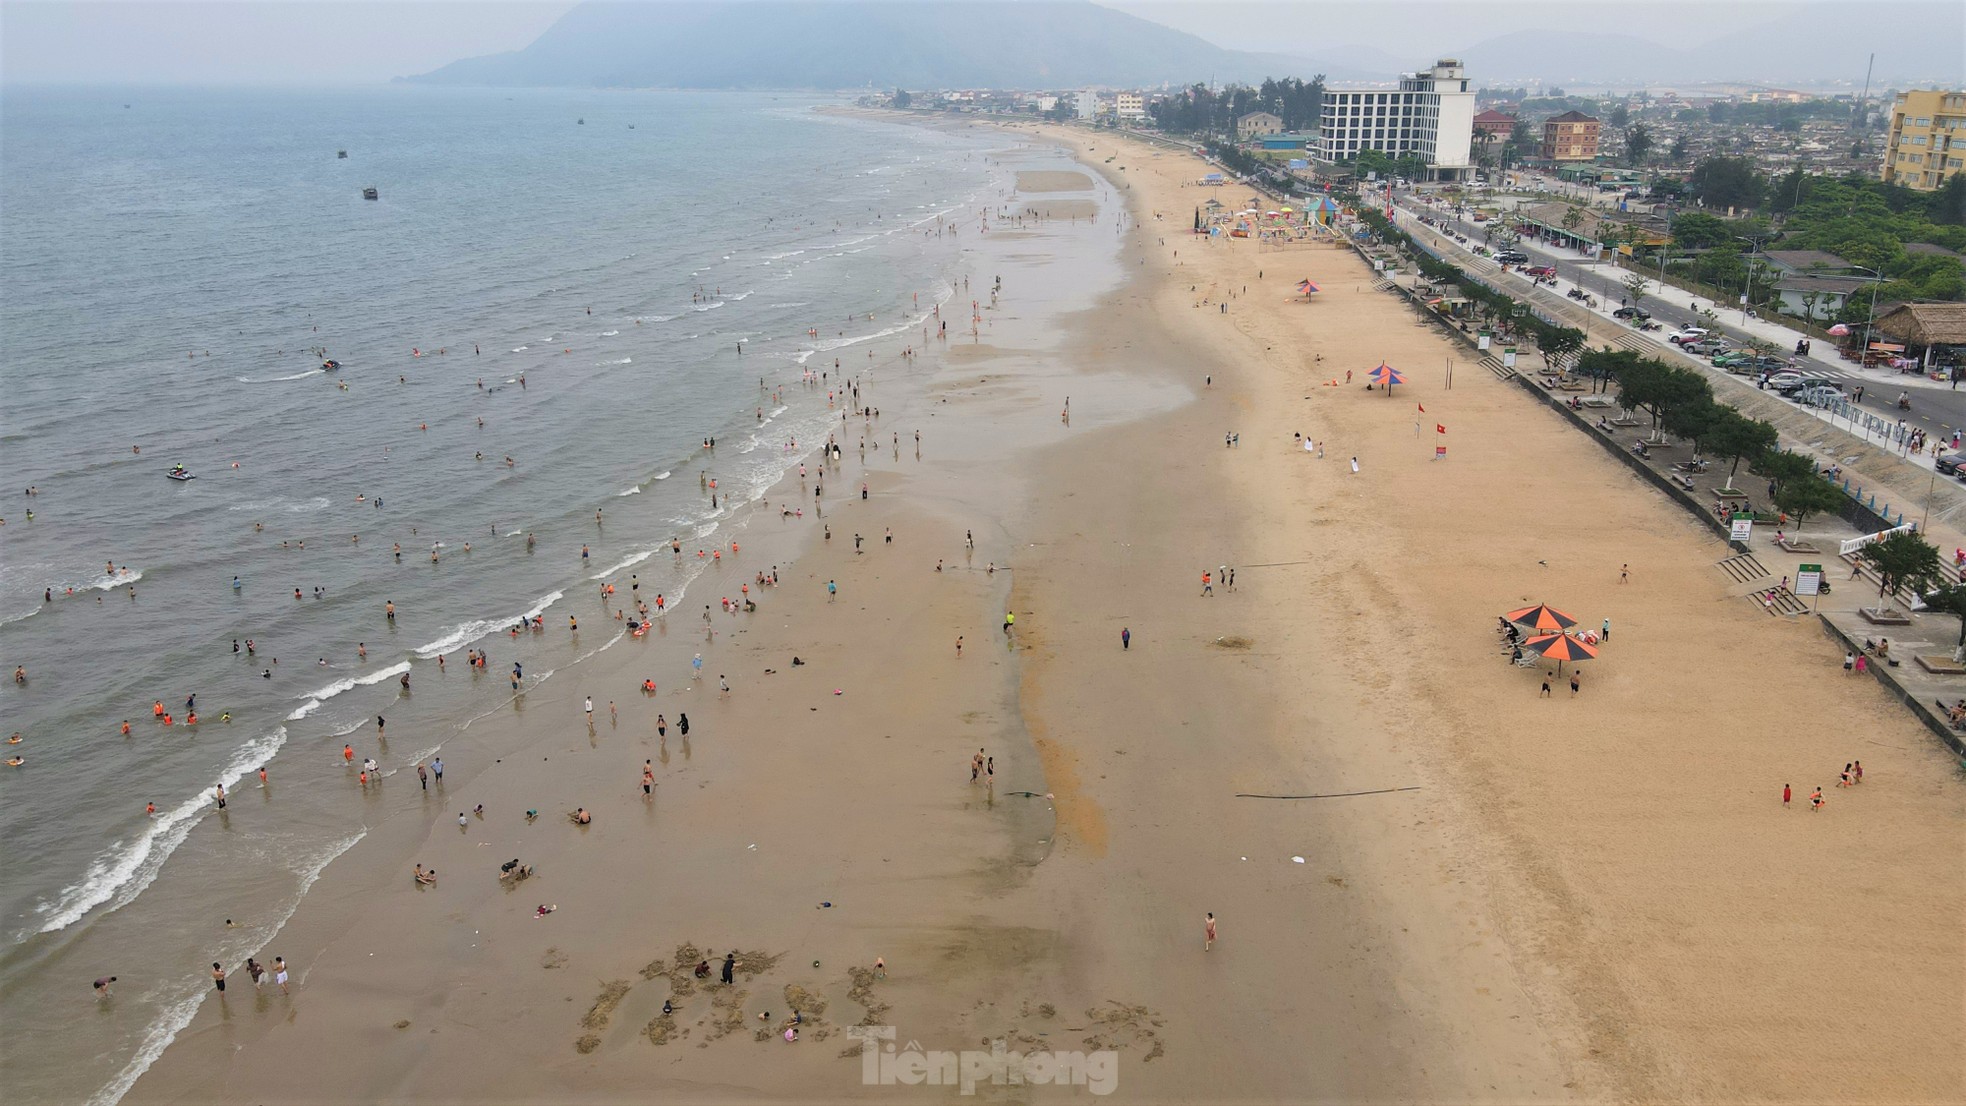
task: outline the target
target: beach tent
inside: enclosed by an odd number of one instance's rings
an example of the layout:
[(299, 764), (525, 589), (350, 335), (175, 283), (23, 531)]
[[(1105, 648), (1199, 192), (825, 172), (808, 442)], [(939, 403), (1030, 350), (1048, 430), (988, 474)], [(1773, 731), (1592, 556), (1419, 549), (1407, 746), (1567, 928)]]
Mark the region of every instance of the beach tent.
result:
[(1547, 659), (1556, 659), (1559, 663), (1558, 675), (1562, 673), (1563, 662), (1579, 662), (1597, 657), (1597, 650), (1579, 639), (1560, 633), (1554, 633), (1530, 639), (1523, 644), (1523, 648), (1533, 651)]
[(1321, 288), (1308, 278), (1297, 282), (1296, 289), (1298, 293), (1307, 297), (1313, 293), (1320, 292)]
[(1514, 610), (1503, 616), (1508, 622), (1543, 631), (1559, 631), (1577, 625), (1577, 619), (1569, 614), (1543, 604)]
[(1390, 397), (1393, 385), (1405, 382), (1403, 376), (1396, 370), (1383, 362), (1371, 371), (1369, 375), (1372, 381), (1381, 385)]
[(1339, 211), (1339, 205), (1328, 196), (1322, 196), (1311, 199), (1306, 206), (1306, 213), (1318, 223), (1328, 225)]

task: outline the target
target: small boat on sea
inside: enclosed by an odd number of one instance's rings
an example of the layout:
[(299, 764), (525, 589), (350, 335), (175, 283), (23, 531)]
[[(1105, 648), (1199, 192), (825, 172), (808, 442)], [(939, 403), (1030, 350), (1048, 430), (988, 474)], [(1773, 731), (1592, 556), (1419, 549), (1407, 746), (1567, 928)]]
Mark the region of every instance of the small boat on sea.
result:
[(341, 367), (338, 361), (333, 359), (325, 359), (322, 364), (321, 367), (324, 372), (332, 372), (337, 370)]
[(338, 150), (337, 155), (338, 159), (346, 159), (348, 156), (347, 150), (344, 149)]
[(379, 199), (379, 193), (377, 188), (373, 187), (366, 187), (362, 189), (362, 198), (371, 201)]
[(167, 478), (179, 482), (195, 479), (194, 474), (180, 464), (172, 466), (167, 472)]
[(577, 125), (584, 125), (585, 120), (583, 116), (583, 118), (577, 118)]

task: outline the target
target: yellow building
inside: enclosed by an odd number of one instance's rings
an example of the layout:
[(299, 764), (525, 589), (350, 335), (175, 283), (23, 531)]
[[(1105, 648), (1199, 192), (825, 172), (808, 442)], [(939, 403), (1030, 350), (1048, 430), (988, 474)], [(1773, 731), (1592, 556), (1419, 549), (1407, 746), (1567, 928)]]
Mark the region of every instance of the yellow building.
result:
[(1966, 92), (1912, 91), (1899, 93), (1893, 106), (1884, 158), (1880, 173), (1881, 179), (1921, 190), (1936, 190), (1947, 177), (1966, 167)]

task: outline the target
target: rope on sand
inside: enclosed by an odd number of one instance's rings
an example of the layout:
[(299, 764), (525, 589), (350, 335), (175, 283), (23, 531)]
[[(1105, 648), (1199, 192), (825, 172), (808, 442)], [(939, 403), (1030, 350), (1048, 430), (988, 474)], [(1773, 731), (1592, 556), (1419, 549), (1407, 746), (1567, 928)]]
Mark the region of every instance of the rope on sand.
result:
[(1297, 800), (1302, 799), (1319, 799), (1371, 795), (1421, 790), (1419, 786), (1401, 787), (1341, 793), (1294, 795), (1274, 795), (1243, 793), (1237, 793), (1235, 797), (1246, 798)]

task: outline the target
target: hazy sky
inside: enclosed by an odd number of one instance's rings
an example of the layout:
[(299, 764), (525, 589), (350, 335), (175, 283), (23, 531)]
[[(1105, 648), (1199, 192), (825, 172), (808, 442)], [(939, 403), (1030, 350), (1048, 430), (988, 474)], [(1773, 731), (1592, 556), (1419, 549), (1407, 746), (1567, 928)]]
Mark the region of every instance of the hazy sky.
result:
[[(71, 0), (6, 0), (0, 3), (0, 79), (18, 82), (258, 84), (276, 85), (370, 83), (427, 71), (457, 59), (522, 48), (574, 4), (572, 0)], [(1387, 72), (1509, 32), (1537, 30), (1612, 32), (1676, 46), (1693, 46), (1806, 9), (1821, 9), (1825, 36), (1836, 26), (1889, 21), (1906, 26), (1957, 24), (1956, 6), (1904, 0), (1797, 0), (1699, 3), (1645, 0), (1354, 0), (1103, 0), (1106, 5), (1193, 33), (1225, 47), (1338, 60)], [(1936, 8), (1955, 13), (1930, 25), (1920, 13)]]

